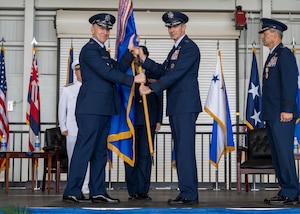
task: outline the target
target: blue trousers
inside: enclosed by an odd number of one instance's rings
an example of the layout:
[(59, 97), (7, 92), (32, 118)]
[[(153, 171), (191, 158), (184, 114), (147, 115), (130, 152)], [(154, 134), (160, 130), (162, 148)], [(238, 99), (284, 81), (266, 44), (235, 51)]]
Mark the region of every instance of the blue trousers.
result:
[(198, 201), (198, 184), (197, 169), (195, 151), (195, 138), (196, 126), (195, 124), (199, 113), (187, 113), (185, 114), (178, 114), (169, 116), (170, 122), (173, 140), (174, 140), (174, 146), (176, 165), (177, 172), (178, 178), (178, 186), (180, 190), (180, 196), (189, 200)]
[(270, 120), (266, 121), (267, 133), (268, 140), (270, 147), (272, 158), (272, 160), (278, 182), (281, 188), (278, 194), (279, 196), (283, 196), (291, 198), (295, 198), (299, 196), (299, 183), (298, 178), (296, 172), (295, 161), (293, 152), (293, 148), (295, 125), (295, 119), (288, 122), (280, 122), (279, 117), (278, 119)]
[(102, 194), (106, 194), (105, 173), (105, 168), (107, 161), (107, 138), (110, 128), (111, 116), (105, 116), (85, 114), (77, 114), (76, 119), (78, 127), (78, 135), (74, 149), (71, 161), (67, 185), (64, 192), (64, 195), (81, 196), (82, 194), (81, 190), (84, 180), (88, 164), (90, 161), (90, 183), (89, 181), (90, 196), (94, 196)]

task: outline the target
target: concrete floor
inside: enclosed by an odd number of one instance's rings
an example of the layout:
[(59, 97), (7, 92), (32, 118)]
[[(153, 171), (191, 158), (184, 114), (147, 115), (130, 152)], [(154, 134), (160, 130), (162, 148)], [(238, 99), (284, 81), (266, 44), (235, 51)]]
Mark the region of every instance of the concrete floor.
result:
[[(151, 190), (148, 194), (152, 197), (152, 201), (128, 201), (127, 189), (109, 190), (108, 193), (111, 197), (118, 198), (122, 201), (118, 204), (106, 204), (84, 203), (75, 204), (63, 202), (62, 197), (63, 190), (56, 194), (54, 189), (51, 189), (50, 194), (43, 192), (40, 190), (35, 190), (33, 193), (30, 188), (22, 189), (12, 189), (6, 194), (4, 189), (0, 190), (0, 207), (10, 206), (27, 207), (55, 207), (68, 208), (72, 207), (111, 208), (172, 208), (166, 203), (169, 198), (175, 198), (178, 194), (178, 190), (163, 189), (165, 190), (159, 189)], [(190, 205), (187, 207), (198, 208), (271, 208), (275, 206), (268, 205), (263, 202), (264, 198), (276, 195), (277, 191), (275, 190), (268, 190), (252, 191), (247, 193), (243, 190), (239, 196), (235, 190), (199, 190), (199, 204), (195, 205)], [(300, 205), (291, 207), (294, 208), (300, 208)]]

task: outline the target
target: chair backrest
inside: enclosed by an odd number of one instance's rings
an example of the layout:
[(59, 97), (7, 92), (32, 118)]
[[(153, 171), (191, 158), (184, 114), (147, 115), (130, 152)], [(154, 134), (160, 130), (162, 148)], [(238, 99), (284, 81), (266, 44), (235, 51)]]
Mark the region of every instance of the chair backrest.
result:
[(62, 135), (59, 127), (55, 127), (53, 128), (49, 128), (45, 130), (45, 147), (50, 146), (58, 146), (59, 148), (59, 157), (61, 161), (61, 166), (66, 167), (67, 167), (68, 163), (67, 149), (66, 146), (66, 137)]
[(63, 146), (63, 143), (64, 145), (66, 140), (65, 136), (62, 135), (59, 127), (55, 127), (53, 128), (49, 128), (45, 130), (45, 146), (51, 146), (55, 145), (59, 146)]
[(247, 159), (271, 159), (271, 152), (269, 146), (269, 144), (267, 138), (267, 133), (266, 128), (260, 128), (256, 129), (250, 130), (249, 129), (247, 137), (248, 141), (248, 155)]

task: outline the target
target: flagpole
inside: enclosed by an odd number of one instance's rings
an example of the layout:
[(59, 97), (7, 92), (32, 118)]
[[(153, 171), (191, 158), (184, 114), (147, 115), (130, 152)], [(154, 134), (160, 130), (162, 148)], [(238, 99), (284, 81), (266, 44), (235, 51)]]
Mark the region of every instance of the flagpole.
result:
[[(35, 186), (34, 190), (39, 190), (40, 188), (38, 186), (38, 169), (36, 159), (31, 161), (35, 161)], [(33, 47), (34, 52), (36, 52), (35, 47), (38, 43), (35, 38), (36, 37), (34, 37), (31, 43), (31, 44)], [(33, 168), (32, 170), (34, 170)]]
[(4, 43), (6, 42), (3, 36), (0, 42), (1, 42), (1, 47), (4, 47)]
[[(145, 119), (147, 132), (149, 146), (149, 150), (152, 157), (153, 157), (153, 148), (151, 132), (150, 128), (149, 115), (148, 110), (147, 99), (145, 94), (142, 95), (142, 96), (144, 112)], [(142, 72), (142, 68), (139, 64), (138, 71), (140, 75)], [(144, 86), (144, 83), (141, 83), (142, 86)], [(153, 164), (153, 160), (152, 158), (152, 162)], [(140, 63), (140, 58), (139, 61)], [(139, 59), (139, 56), (138, 57)]]

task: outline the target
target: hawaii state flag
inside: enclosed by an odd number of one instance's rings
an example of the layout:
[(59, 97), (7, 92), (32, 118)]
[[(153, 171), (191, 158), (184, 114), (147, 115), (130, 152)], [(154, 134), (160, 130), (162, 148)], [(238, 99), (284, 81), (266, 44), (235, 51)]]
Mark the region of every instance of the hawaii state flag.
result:
[(27, 107), (26, 118), (26, 122), (29, 126), (29, 151), (34, 151), (34, 143), (35, 145), (36, 136), (40, 136), (40, 95), (39, 86), (38, 73), (37, 56), (37, 52), (36, 48), (33, 48), (33, 55), (31, 73), (29, 85), (28, 90)]
[[(5, 48), (3, 47), (1, 47), (0, 58), (0, 75), (1, 73), (0, 80), (0, 138), (2, 139), (3, 136), (7, 137), (6, 138), (7, 146), (7, 150), (9, 150), (9, 124), (7, 110), (7, 86), (5, 68)], [(6, 162), (4, 158), (1, 158), (0, 161), (0, 172), (5, 166), (5, 162)]]
[(217, 63), (215, 72), (214, 72), (209, 91), (207, 96), (206, 103), (204, 109), (213, 119), (212, 137), (210, 145), (210, 163), (217, 168), (220, 160), (221, 156), (226, 153), (234, 150), (234, 145), (233, 134), (227, 95), (221, 61), (221, 53), (218, 49), (217, 56)]
[(263, 128), (264, 124), (261, 118), (262, 105), (262, 101), (260, 83), (258, 71), (258, 69), (256, 57), (256, 48), (253, 48), (251, 74), (248, 89), (247, 103), (246, 110), (246, 120), (245, 122), (247, 126), (250, 130), (258, 128)]
[(73, 58), (73, 47), (72, 44), (69, 50), (68, 61), (67, 74), (66, 81), (66, 85), (68, 85), (74, 82), (74, 72), (72, 68)]
[[(135, 87), (134, 89), (135, 83), (131, 88), (126, 86), (117, 85), (117, 89), (119, 94), (121, 98), (122, 105), (120, 114), (112, 116), (111, 127), (110, 132), (108, 138), (108, 148), (113, 151), (122, 159), (127, 163), (133, 167), (135, 161), (134, 144), (134, 102), (133, 98)], [(134, 20), (132, 0), (119, 0), (118, 18), (117, 33), (116, 48), (116, 52), (117, 60), (120, 60), (123, 55), (127, 49), (130, 38), (133, 34), (136, 34), (136, 29)], [(130, 75), (134, 75), (134, 70), (131, 68), (129, 68), (126, 73)]]

